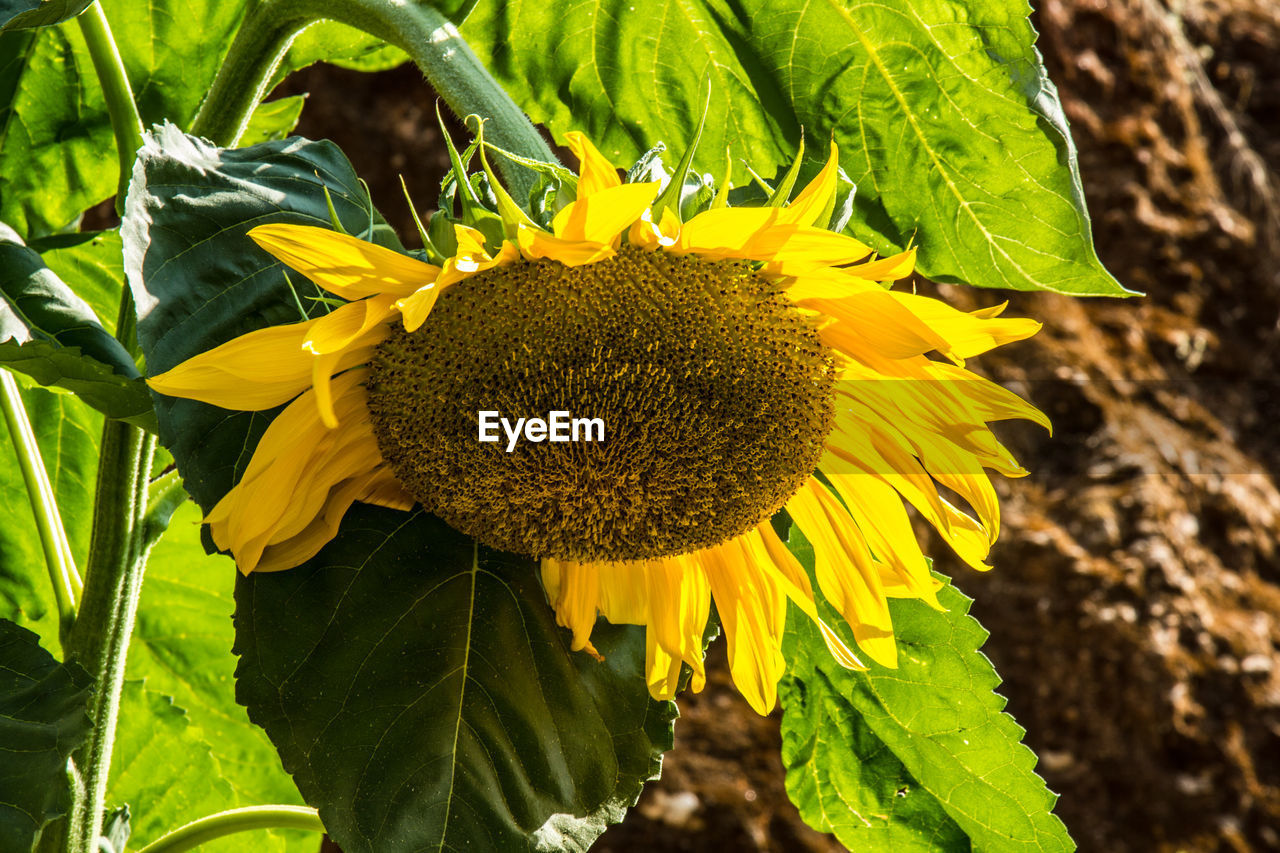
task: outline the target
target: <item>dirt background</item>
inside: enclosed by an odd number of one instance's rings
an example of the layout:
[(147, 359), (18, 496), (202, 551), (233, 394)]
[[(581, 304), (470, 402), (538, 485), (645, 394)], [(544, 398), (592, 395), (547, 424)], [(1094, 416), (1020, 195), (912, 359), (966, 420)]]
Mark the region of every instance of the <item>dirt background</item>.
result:
[[(993, 572), (980, 576), (954, 563), (937, 541), (931, 551), (976, 603), (972, 610), (993, 634), (985, 649), (1006, 680), (1003, 689), (1051, 788), (1061, 794), (1059, 813), (1085, 851), (1280, 851), (1280, 491), (1280, 385), (1273, 370), (1280, 352), (1280, 4), (1273, 0), (1186, 0), (1174, 12), (1157, 0), (1047, 0), (1036, 5), (1040, 45), (1074, 130), (1100, 257), (1122, 282), (1149, 295), (1140, 301), (1074, 300), (1047, 295), (1012, 294), (1010, 314), (1041, 318), (1046, 328), (1035, 339), (983, 357), (980, 369), (1035, 401), (1056, 423), (1054, 437), (1015, 424), (999, 430), (1033, 474), (1000, 484), (1006, 521)], [(758, 718), (730, 687), (722, 652), (716, 649), (707, 691), (685, 699), (664, 773), (623, 824), (609, 830), (595, 848), (604, 851), (823, 851), (839, 847), (803, 825), (783, 790), (777, 717)], [(411, 67), (369, 77), (320, 66), (287, 81), (285, 91), (327, 93), (309, 100), (298, 132), (339, 142), (401, 234), (414, 234), (395, 176), (402, 173), (421, 201), (429, 200), (443, 166), (429, 93)], [(993, 293), (921, 284), (964, 308), (993, 303)]]

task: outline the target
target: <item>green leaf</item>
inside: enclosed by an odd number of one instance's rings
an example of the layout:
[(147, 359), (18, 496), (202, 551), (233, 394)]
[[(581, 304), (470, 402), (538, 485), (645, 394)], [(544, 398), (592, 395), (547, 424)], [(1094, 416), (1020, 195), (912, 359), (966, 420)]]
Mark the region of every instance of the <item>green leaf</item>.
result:
[(570, 652), (538, 582), (535, 561), (486, 550), (433, 517), (359, 505), (348, 514), (343, 535), (302, 568), (241, 578), (237, 588), (238, 695), (275, 742), (308, 801), (318, 807), (326, 827), (347, 853), (461, 849), (504, 851), (544, 849), (584, 851), (607, 824), (616, 822), (659, 768), (661, 752), (670, 747), (674, 704), (651, 701), (643, 679), (644, 642), (642, 629), (599, 625), (592, 637), (606, 661)]
[[(483, 552), (433, 518), (361, 507), (349, 513), (336, 539), (311, 562), (297, 569), (243, 581), (238, 588), (239, 697), (270, 736), (305, 796), (347, 851), (415, 849), (439, 841), (491, 850), (534, 845), (582, 848), (633, 801), (670, 743), (674, 705), (649, 700), (642, 676), (643, 634), (637, 629), (600, 630), (606, 664), (569, 652), (529, 561)], [(146, 141), (123, 225), (126, 266), (140, 309), (139, 334), (151, 370), (162, 370), (253, 328), (299, 319), (280, 266), (244, 236), (249, 227), (273, 220), (327, 226), (326, 186), (345, 229), (359, 234), (371, 215), (352, 168), (334, 145), (297, 139), (220, 151), (167, 127)], [(233, 413), (189, 401), (157, 398), (161, 437), (172, 449), (189, 490), (207, 509), (234, 484), (273, 413)], [(399, 246), (374, 211), (375, 237), (395, 248)], [(466, 655), (467, 669), (449, 673), (458, 653)], [(301, 667), (285, 684), (279, 674)]]
[[(163, 372), (189, 357), (251, 330), (301, 320), (282, 266), (245, 235), (252, 227), (271, 221), (331, 227), (323, 189), (327, 186), (343, 225), (353, 234), (365, 235), (370, 219), (367, 195), (344, 155), (331, 143), (292, 138), (241, 149), (221, 150), (167, 125), (146, 136), (122, 226), (126, 270), (139, 311), (138, 336), (152, 374)], [(233, 484), (237, 469), (246, 464), (245, 448), (257, 440), (273, 413), (233, 413), (193, 401), (157, 396), (155, 400), (161, 441), (182, 464), (185, 487), (206, 510)], [(373, 240), (394, 249), (401, 245), (375, 210)], [(208, 197), (218, 192), (218, 207), (210, 207)], [(305, 278), (294, 276), (300, 288), (310, 288)], [(317, 314), (323, 305), (303, 300)]]
[(0, 620), (0, 850), (28, 851), (38, 839), (45, 824), (65, 813), (67, 759), (88, 733), (89, 721), (85, 711), (92, 678), (77, 664), (61, 664), (40, 646), (37, 635), (7, 620)]
[(102, 327), (93, 308), (67, 285), (44, 262), (38, 253), (22, 244), (17, 235), (0, 224), (0, 363), (31, 376), (43, 385), (57, 387), (73, 393), (109, 417), (151, 426), (152, 422), (150, 397), (128, 352)]
[(77, 296), (89, 304), (102, 327), (113, 336), (121, 298), (125, 283), (122, 254), (122, 244), (118, 230), (94, 232), (79, 232), (53, 235), (33, 242), (29, 246), (40, 253), (43, 260), (62, 281), (71, 283)]
[[(116, 737), (114, 742), (107, 800), (108, 806), (130, 805), (130, 837), (133, 847), (139, 848), (192, 820), (233, 807), (235, 803), (230, 785), (223, 778), (204, 732), (193, 726), (185, 711), (169, 697), (150, 689), (141, 682), (131, 681), (124, 685)], [(219, 845), (225, 853), (246, 848), (241, 837), (238, 846)]]
[(844, 0), (690, 0), (678, 4), (644, 0), (566, 0), (538, 3), (480, 0), (462, 32), (518, 103), (557, 133), (584, 129), (616, 163), (631, 162), (661, 139), (676, 151), (689, 144), (700, 116), (707, 79), (714, 94), (695, 167), (719, 175), (726, 146), (761, 174), (771, 175), (794, 157), (802, 128), (813, 143), (808, 173), (813, 174), (831, 136), (840, 145), (842, 166), (858, 186), (853, 233), (883, 253), (919, 244), (919, 269), (930, 278), (982, 286), (1096, 295), (1126, 294), (1096, 258), (1072, 143), (1057, 95), (1045, 73), (1024, 0), (959, 4), (945, 0), (886, 0), (872, 4)]
[[(899, 651), (899, 668), (890, 670), (871, 662), (868, 673), (845, 670), (832, 659), (818, 630), (799, 613), (790, 613), (784, 646), (789, 668), (780, 692), (784, 711), (782, 729), (788, 792), (812, 827), (833, 832), (851, 850), (899, 850), (1070, 851), (1076, 848), (1052, 808), (1057, 798), (1034, 771), (1036, 756), (1021, 742), (1025, 732), (1003, 709), (1007, 700), (993, 692), (1001, 681), (988, 659), (979, 650), (989, 635), (968, 613), (971, 601), (948, 583), (938, 593), (946, 612), (940, 613), (913, 599), (890, 602)], [(807, 569), (812, 569), (812, 550), (793, 526), (789, 545)], [(853, 648), (845, 622), (833, 614), (828, 621)]]
[[(19, 376), (21, 392), (77, 565), (83, 569), (87, 562), (102, 416), (69, 395), (52, 393)], [(46, 647), (60, 652), (56, 608), (26, 489), (5, 424), (0, 420), (0, 617), (8, 618), (38, 633)]]
[(0, 0), (0, 33), (10, 30), (50, 26), (75, 17), (91, 4), (92, 0)]
[[(150, 555), (129, 652), (127, 678), (145, 681), (146, 691), (171, 697), (174, 705), (184, 710), (191, 726), (205, 743), (216, 745), (213, 755), (217, 776), (230, 786), (218, 808), (303, 802), (264, 731), (250, 723), (246, 711), (235, 702), (232, 609), (236, 569), (230, 558), (206, 555), (199, 536), (200, 511), (188, 501), (175, 512), (168, 529)], [(184, 812), (171, 811), (161, 820), (147, 825), (160, 834), (203, 815), (187, 808)], [(175, 787), (205, 784), (197, 776), (206, 770), (195, 762), (186, 768), (175, 766), (169, 770)], [(289, 832), (290, 849), (302, 853), (315, 853), (315, 835)], [(149, 711), (145, 702), (129, 703), (141, 695), (127, 695), (122, 717), (144, 721)], [(139, 847), (159, 837), (141, 824), (134, 825), (134, 845)], [(137, 810), (154, 811), (155, 806), (124, 791), (116, 799), (132, 802)], [(221, 843), (227, 851), (244, 850), (242, 840)]]
[[(116, 192), (117, 164), (114, 139), (102, 93), (87, 49), (77, 26), (0, 33), (0, 221), (8, 222), (29, 240), (65, 229), (84, 210), (112, 196)], [(187, 128), (212, 83), (248, 5), (248, 0), (101, 0), (124, 62), (145, 127), (167, 120)], [(382, 70), (403, 62), (405, 54), (370, 36), (330, 21), (306, 29), (294, 42), (277, 71), (277, 78), (322, 59), (366, 71)], [(284, 117), (275, 116), (277, 131)]]
[(306, 96), (296, 95), (260, 103), (254, 112), (238, 144), (243, 147), (261, 142), (284, 139), (296, 127), (306, 100)]

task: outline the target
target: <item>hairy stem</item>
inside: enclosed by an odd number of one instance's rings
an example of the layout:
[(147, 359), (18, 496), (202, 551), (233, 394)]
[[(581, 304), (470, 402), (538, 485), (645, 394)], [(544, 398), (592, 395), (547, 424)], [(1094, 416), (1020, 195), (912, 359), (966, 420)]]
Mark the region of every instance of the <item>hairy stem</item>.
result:
[[(449, 107), (460, 117), (475, 113), (488, 120), (487, 131), (495, 145), (539, 161), (556, 163), (556, 158), (529, 119), (487, 71), (448, 18), (427, 4), (378, 0), (261, 0), (251, 11), (236, 36), (213, 85), (192, 126), (192, 132), (225, 147), (236, 144), (256, 106), (265, 95), (292, 40), (309, 25), (323, 19), (336, 20), (383, 39), (407, 52)], [(512, 163), (501, 163), (502, 176), (517, 197), (527, 197), (535, 178), (529, 171)]]
[(145, 565), (141, 519), (146, 507), (148, 476), (155, 448), (155, 439), (136, 426), (109, 420), (104, 429), (88, 569), (82, 605), (67, 647), (67, 657), (81, 663), (95, 677), (95, 689), (89, 711), (93, 725), (78, 758), (85, 794), (73, 805), (65, 849), (72, 853), (92, 853), (101, 830), (102, 817), (127, 656)]
[(195, 848), (201, 844), (229, 835), (252, 830), (278, 828), (309, 830), (324, 833), (324, 827), (314, 809), (287, 805), (272, 805), (236, 809), (211, 815), (201, 818), (170, 833), (142, 849), (139, 853), (181, 853)]
[(115, 139), (119, 162), (119, 178), (115, 206), (118, 214), (123, 214), (125, 198), (137, 150), (142, 146), (143, 126), (124, 67), (122, 59), (113, 37), (106, 17), (99, 2), (95, 1), (76, 19), (86, 41), (94, 67), (104, 94)]
[(60, 640), (65, 645), (76, 616), (76, 602), (83, 590), (49, 478), (16, 381), (9, 371), (0, 369), (0, 403), (24, 480), (52, 585), (59, 615)]

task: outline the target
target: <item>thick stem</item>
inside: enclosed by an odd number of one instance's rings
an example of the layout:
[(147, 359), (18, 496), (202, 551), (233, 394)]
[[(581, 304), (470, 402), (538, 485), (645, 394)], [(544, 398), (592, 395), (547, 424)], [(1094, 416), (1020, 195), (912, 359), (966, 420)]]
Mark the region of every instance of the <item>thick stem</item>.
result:
[[(408, 53), (449, 107), (461, 117), (474, 113), (490, 121), (485, 130), (496, 145), (523, 156), (551, 163), (558, 162), (534, 125), (488, 72), (448, 18), (428, 5), (394, 0), (261, 0), (250, 12), (235, 39), (213, 85), (192, 126), (192, 132), (225, 146), (236, 144), (252, 112), (269, 87), (275, 71), (293, 38), (310, 24), (323, 19), (334, 19), (376, 36)], [(499, 164), (505, 181), (517, 197), (527, 197), (535, 179), (532, 173), (514, 163)]]
[[(148, 479), (156, 441), (138, 427), (108, 419), (103, 430), (96, 486), (93, 523), (83, 596), (76, 622), (64, 643), (64, 656), (83, 665), (96, 680), (89, 711), (92, 725), (86, 742), (73, 758), (83, 786), (74, 786), (71, 809), (66, 823), (50, 829), (50, 841), (70, 853), (96, 853), (127, 656), (145, 564), (145, 548), (140, 530), (146, 505)], [(95, 1), (78, 19), (102, 87), (116, 140), (120, 171), (117, 209), (121, 211), (143, 130), (123, 63), (100, 5)], [(116, 336), (136, 358), (136, 317), (128, 287), (123, 288)]]
[(9, 371), (0, 369), (0, 403), (31, 504), (58, 610), (61, 642), (66, 643), (76, 615), (76, 602), (82, 590), (71, 549), (61, 520), (54, 491), (41, 457), (41, 453), (25, 409), (17, 383)]
[(298, 806), (275, 805), (241, 808), (206, 816), (176, 830), (143, 848), (139, 853), (181, 853), (195, 848), (201, 844), (229, 835), (252, 830), (277, 828), (309, 830), (324, 833), (324, 827), (314, 809)]
[(113, 131), (120, 165), (118, 187), (115, 205), (117, 213), (123, 215), (125, 196), (131, 176), (136, 153), (142, 144), (143, 127), (123, 63), (100, 3), (96, 0), (77, 18), (104, 94)]
[(81, 609), (67, 647), (67, 657), (80, 663), (95, 677), (95, 689), (89, 710), (93, 726), (77, 760), (84, 783), (84, 795), (72, 806), (66, 850), (76, 853), (94, 852), (101, 825), (128, 650), (144, 572), (145, 555), (141, 533), (141, 518), (146, 506), (148, 475), (155, 448), (154, 438), (135, 426), (109, 420), (104, 430), (87, 579)]

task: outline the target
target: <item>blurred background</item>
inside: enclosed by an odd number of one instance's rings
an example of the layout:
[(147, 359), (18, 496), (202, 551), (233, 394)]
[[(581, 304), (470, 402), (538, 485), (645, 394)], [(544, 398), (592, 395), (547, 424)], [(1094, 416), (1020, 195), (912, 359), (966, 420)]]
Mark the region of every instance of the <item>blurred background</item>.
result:
[[(1046, 323), (1040, 335), (969, 363), (1038, 404), (1055, 422), (1053, 437), (1014, 422), (997, 428), (1032, 475), (999, 484), (1006, 518), (993, 572), (981, 576), (950, 559), (942, 542), (930, 543), (939, 568), (976, 601), (972, 612), (993, 634), (984, 649), (1006, 681), (1001, 690), (1040, 758), (1039, 771), (1061, 798), (1057, 809), (1084, 851), (1280, 851), (1280, 490), (1280, 177), (1280, 3), (1275, 0), (1040, 0), (1034, 18), (1044, 56), (1072, 124), (1100, 256), (1120, 281), (1148, 296), (1119, 302), (916, 284), (966, 310), (1010, 299), (1009, 316), (1031, 316)], [(731, 687), (721, 647), (716, 645), (706, 692), (682, 698), (676, 748), (627, 821), (607, 831), (595, 849), (603, 851), (822, 851), (840, 848), (804, 826), (784, 793), (777, 718), (758, 718)], [(434, 117), (435, 98), (412, 66), (372, 76), (317, 65), (289, 79), (280, 93), (323, 92), (309, 99), (297, 133), (336, 140), (371, 186), (375, 202), (410, 246), (417, 237), (398, 183), (401, 173), (419, 205), (430, 205), (447, 164)]]

